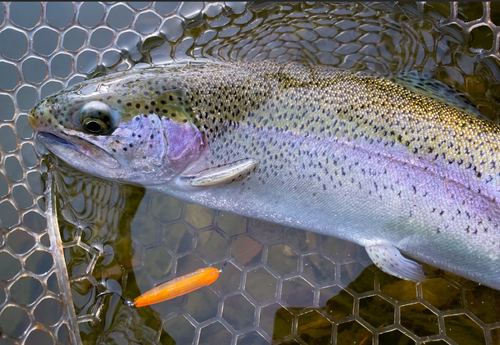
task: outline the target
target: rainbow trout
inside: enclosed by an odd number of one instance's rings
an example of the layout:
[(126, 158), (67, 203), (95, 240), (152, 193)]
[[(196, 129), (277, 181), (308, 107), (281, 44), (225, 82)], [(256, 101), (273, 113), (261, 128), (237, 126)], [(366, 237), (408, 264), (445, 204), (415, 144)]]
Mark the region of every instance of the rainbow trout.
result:
[(192, 63), (124, 72), (82, 82), (45, 99), (30, 112), (30, 123), (37, 132), (38, 140), (51, 152), (78, 169), (108, 179), (142, 185), (190, 202), (216, 209), (338, 237), (364, 246), (373, 262), (387, 273), (417, 282), (425, 280), (424, 268), (412, 258), (500, 290), (500, 210), (496, 199), (500, 197), (500, 127), (479, 117), (477, 111), (440, 83), (406, 76), (384, 78), (368, 74), (353, 73), (325, 66), (308, 66), (297, 63), (254, 62), (250, 63)]

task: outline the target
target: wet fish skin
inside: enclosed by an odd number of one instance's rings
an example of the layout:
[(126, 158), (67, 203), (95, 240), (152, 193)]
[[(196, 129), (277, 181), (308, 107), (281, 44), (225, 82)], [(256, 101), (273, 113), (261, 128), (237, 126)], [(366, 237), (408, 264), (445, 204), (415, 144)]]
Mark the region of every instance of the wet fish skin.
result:
[[(497, 202), (499, 195), (499, 155), (500, 131), (497, 125), (473, 116), (465, 107), (451, 105), (407, 88), (393, 80), (320, 66), (311, 67), (295, 63), (281, 64), (261, 63), (205, 64), (166, 69), (156, 68), (110, 76), (85, 82), (46, 99), (30, 112), (30, 122), (48, 149), (79, 169), (102, 177), (143, 185), (183, 199), (217, 209), (309, 230), (350, 240), (366, 247), (370, 256), (379, 267), (393, 274), (417, 281), (422, 280), (418, 267), (400, 257), (391, 262), (391, 254), (402, 252), (413, 258), (500, 290), (500, 236), (498, 226), (500, 214)], [(256, 159), (259, 168), (243, 180), (204, 187), (194, 187), (185, 183), (185, 178), (214, 167), (225, 166), (244, 159)], [(96, 135), (86, 133), (81, 124), (81, 108), (93, 101), (108, 104), (114, 127), (112, 134)], [(401, 266), (401, 270), (391, 270), (391, 265)], [(187, 133), (188, 140), (178, 140)]]

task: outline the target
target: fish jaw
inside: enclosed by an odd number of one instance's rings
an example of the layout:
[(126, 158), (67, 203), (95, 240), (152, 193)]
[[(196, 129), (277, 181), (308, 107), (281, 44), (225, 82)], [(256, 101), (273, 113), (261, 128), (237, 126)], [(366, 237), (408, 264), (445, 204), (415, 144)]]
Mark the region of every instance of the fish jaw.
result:
[(85, 171), (84, 167), (97, 164), (102, 165), (108, 169), (118, 169), (122, 167), (119, 161), (103, 149), (83, 139), (73, 136), (69, 136), (60, 132), (56, 135), (46, 132), (39, 132), (36, 137), (39, 142), (52, 153), (68, 162), (76, 168)]

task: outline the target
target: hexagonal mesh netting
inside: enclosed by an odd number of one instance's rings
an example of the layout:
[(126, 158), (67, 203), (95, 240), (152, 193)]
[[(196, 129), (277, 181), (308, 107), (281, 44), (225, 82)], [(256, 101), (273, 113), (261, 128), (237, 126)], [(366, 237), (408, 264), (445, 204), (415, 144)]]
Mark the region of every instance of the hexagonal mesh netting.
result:
[[(500, 292), (435, 269), (436, 276), (419, 285), (388, 276), (372, 265), (363, 248), (348, 242), (190, 205), (167, 196), (86, 176), (51, 157), (46, 163), (37, 155), (26, 113), (43, 97), (92, 76), (131, 68), (191, 59), (245, 60), (256, 59), (296, 60), (357, 70), (369, 69), (382, 73), (416, 70), (429, 73), (466, 94), (480, 110), (494, 122), (499, 120), (500, 68), (500, 6), (495, 3), (200, 3), (142, 2), (116, 3), (0, 2), (0, 229), (0, 344), (140, 344), (400, 344), (500, 344)], [(160, 283), (210, 264), (220, 268), (225, 261), (230, 261), (217, 282), (190, 294), (150, 307), (135, 309), (123, 306), (117, 296), (95, 297), (107, 288), (132, 298)], [(48, 178), (41, 172), (50, 164)]]

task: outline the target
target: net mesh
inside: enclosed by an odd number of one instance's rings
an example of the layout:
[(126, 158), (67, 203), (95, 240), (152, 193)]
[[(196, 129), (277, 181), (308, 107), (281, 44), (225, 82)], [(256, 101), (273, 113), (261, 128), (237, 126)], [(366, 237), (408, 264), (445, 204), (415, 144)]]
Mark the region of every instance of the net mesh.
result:
[[(373, 266), (362, 247), (339, 240), (215, 211), (130, 186), (124, 186), (80, 174), (53, 158), (44, 163), (36, 152), (26, 113), (43, 97), (94, 75), (187, 59), (251, 60), (266, 59), (295, 60), (356, 70), (370, 69), (384, 74), (415, 69), (433, 75), (466, 94), (485, 115), (498, 123), (500, 73), (499, 68), (500, 6), (495, 3), (360, 3), (338, 4), (312, 3), (133, 3), (0, 3), (0, 262), (0, 344), (140, 344), (266, 344), (271, 342), (289, 344), (500, 344), (500, 299), (499, 292), (436, 269), (436, 277), (420, 285), (390, 277)], [(96, 299), (97, 294), (107, 288), (132, 298), (162, 282), (207, 265), (219, 265), (226, 260), (231, 260), (220, 279), (211, 286), (151, 308), (131, 309), (122, 305), (116, 296)]]

